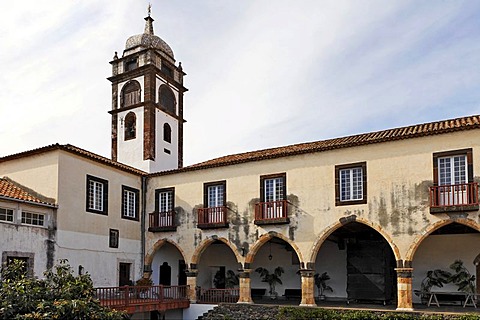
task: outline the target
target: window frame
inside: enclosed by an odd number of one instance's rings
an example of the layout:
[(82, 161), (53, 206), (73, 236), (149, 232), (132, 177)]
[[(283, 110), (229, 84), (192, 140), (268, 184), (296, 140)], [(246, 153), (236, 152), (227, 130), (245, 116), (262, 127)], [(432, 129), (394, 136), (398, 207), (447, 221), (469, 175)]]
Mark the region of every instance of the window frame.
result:
[(10, 259), (20, 259), (25, 261), (26, 259), (27, 263), (27, 268), (26, 273), (28, 277), (33, 277), (34, 275), (34, 267), (35, 263), (34, 259), (35, 255), (36, 254), (28, 252), (10, 251), (3, 251), (2, 254), (2, 265), (7, 264)]
[(172, 139), (172, 129), (169, 123), (165, 122), (163, 126), (163, 141), (167, 143), (171, 143)]
[[(5, 223), (15, 223), (15, 216), (16, 210), (11, 208), (1, 207), (0, 206), (0, 210), (4, 210), (5, 212), (2, 214), (1, 212), (0, 214), (4, 216), (6, 218), (4, 219), (0, 219), (0, 222)], [(12, 221), (7, 220), (7, 219), (10, 215), (11, 217)], [(8, 211), (11, 211), (11, 215), (8, 214)]]
[[(171, 88), (167, 85), (163, 84), (159, 86), (158, 91), (158, 103), (161, 107), (164, 110), (168, 113), (169, 113), (176, 116), (177, 110), (177, 98), (175, 94)], [(164, 101), (166, 101), (161, 98), (165, 96), (162, 94), (162, 90), (164, 92), (168, 92), (169, 96), (170, 94), (171, 96), (167, 98), (172, 98), (173, 100), (172, 99), (173, 104), (170, 106), (163, 103)], [(168, 102), (169, 100), (170, 99), (165, 100)]]
[[(87, 175), (86, 178), (86, 211), (92, 213), (104, 215), (108, 215), (108, 180), (107, 180), (97, 177), (91, 175)], [(90, 182), (92, 181), (103, 184), (102, 197), (102, 206), (103, 206), (102, 210), (98, 210), (93, 208), (90, 208)]]
[[(166, 187), (168, 188), (155, 189), (155, 211), (160, 213), (161, 212), (171, 212), (175, 211), (175, 188), (173, 187)], [(160, 211), (160, 194), (166, 192), (171, 193), (171, 210), (165, 211)]]
[[(226, 180), (222, 180), (220, 181), (219, 181), (204, 183), (203, 194), (204, 192), (204, 208), (222, 207), (226, 207)], [(218, 186), (222, 186), (223, 188), (222, 196), (223, 198), (222, 204), (217, 206), (210, 206), (209, 203), (209, 196), (210, 196), (209, 192), (209, 188), (211, 187), (215, 187)]]
[(131, 111), (126, 114), (124, 120), (123, 118), (124, 134), (124, 141), (132, 140), (136, 139), (136, 125), (137, 119), (136, 114), (132, 111)]
[(260, 196), (261, 202), (268, 202), (266, 201), (265, 192), (265, 182), (268, 180), (276, 179), (281, 178), (283, 181), (282, 194), (283, 192), (283, 199), (276, 199), (271, 201), (282, 201), (287, 200), (287, 184), (286, 173), (276, 173), (278, 174), (274, 174), (264, 175), (260, 176)]
[[(364, 160), (364, 162), (351, 163), (347, 164), (337, 165), (335, 167), (335, 205), (338, 206), (365, 204), (367, 203), (367, 164)], [(362, 199), (345, 200), (341, 200), (341, 179), (340, 172), (343, 170), (351, 170), (357, 168), (362, 168)], [(354, 188), (352, 184), (350, 188)]]
[(119, 248), (119, 238), (120, 240), (119, 234), (119, 230), (117, 229), (109, 229), (109, 248)]
[[(28, 226), (37, 227), (46, 227), (47, 217), (47, 215), (43, 213), (34, 212), (27, 210), (21, 210), (20, 219), (20, 224)], [(25, 220), (30, 219), (32, 223), (24, 222), (24, 215), (30, 215), (30, 217), (29, 218), (25, 217)], [(42, 224), (37, 224), (33, 222), (35, 221), (39, 221), (40, 215), (42, 218)]]
[[(122, 185), (122, 206), (121, 210), (123, 219), (138, 221), (139, 221), (139, 194), (140, 196), (139, 190), (128, 186)], [(134, 211), (134, 215), (133, 217), (126, 215), (126, 212), (127, 208), (125, 205), (125, 195), (128, 191), (134, 194), (134, 201), (135, 201), (133, 209)]]
[(454, 150), (433, 153), (433, 186), (439, 186), (439, 159), (444, 158), (458, 156), (466, 156), (466, 164), (465, 170), (466, 168), (467, 173), (466, 177), (467, 179), (466, 183), (470, 183), (474, 182), (473, 163), (473, 148), (468, 148), (464, 149)]

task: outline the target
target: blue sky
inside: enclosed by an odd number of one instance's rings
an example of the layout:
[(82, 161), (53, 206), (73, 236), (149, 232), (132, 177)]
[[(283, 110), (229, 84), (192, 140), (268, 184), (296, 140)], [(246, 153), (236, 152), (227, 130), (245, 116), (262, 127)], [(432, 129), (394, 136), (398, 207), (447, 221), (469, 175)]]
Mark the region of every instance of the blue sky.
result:
[[(348, 135), (480, 113), (480, 1), (408, 1), (246, 0), (184, 0), (180, 1), (152, 1), (155, 33), (169, 44), (186, 71), (185, 86), (190, 89), (185, 96), (185, 163), (190, 164), (228, 154)], [(54, 143), (68, 143), (110, 157), (110, 126), (111, 86), (107, 79), (111, 74), (110, 61), (116, 51), (122, 53), (127, 37), (143, 32), (148, 1), (130, 0), (101, 1), (95, 0), (60, 1), (56, 0), (27, 0), (1, 3), (0, 36), (0, 116), (3, 122), (0, 128), (0, 157)]]

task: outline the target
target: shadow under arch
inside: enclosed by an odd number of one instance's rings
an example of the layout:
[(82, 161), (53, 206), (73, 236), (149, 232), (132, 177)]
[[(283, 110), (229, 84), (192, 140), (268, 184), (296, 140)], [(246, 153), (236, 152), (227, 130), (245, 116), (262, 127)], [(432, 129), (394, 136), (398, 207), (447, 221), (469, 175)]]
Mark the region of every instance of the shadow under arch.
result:
[(262, 235), (255, 243), (251, 248), (247, 255), (245, 259), (245, 263), (249, 263), (249, 264), (253, 263), (254, 258), (257, 253), (261, 247), (271, 239), (275, 237), (280, 239), (284, 241), (290, 245), (296, 253), (301, 265), (304, 265), (304, 260), (302, 255), (299, 249), (294, 242), (289, 239), (283, 235), (274, 231), (271, 231)]
[(359, 218), (354, 215), (348, 217), (342, 218), (339, 221), (328, 227), (322, 232), (315, 242), (310, 252), (310, 258), (309, 263), (315, 264), (316, 259), (317, 255), (322, 245), (325, 241), (333, 232), (349, 223), (356, 222), (367, 226), (371, 228), (380, 234), (387, 242), (391, 248), (394, 254), (396, 262), (402, 259), (398, 248), (389, 235), (378, 225), (372, 222), (362, 218)]
[(191, 260), (191, 264), (193, 265), (197, 265), (203, 252), (213, 243), (216, 241), (220, 241), (227, 245), (231, 250), (235, 256), (236, 257), (237, 263), (241, 263), (243, 258), (241, 256), (238, 252), (237, 248), (227, 239), (222, 237), (212, 236), (202, 241), (202, 243), (196, 248)]
[(165, 238), (157, 241), (152, 247), (146, 255), (144, 261), (145, 265), (151, 265), (156, 252), (164, 245), (168, 243), (172, 245), (179, 251), (182, 256), (184, 261), (188, 264), (188, 260), (186, 259), (186, 255), (185, 253), (178, 244), (171, 240)]
[(405, 261), (413, 261), (413, 258), (417, 250), (423, 241), (433, 232), (445, 226), (453, 223), (457, 223), (465, 225), (474, 229), (480, 232), (480, 224), (471, 219), (465, 218), (457, 218), (455, 219), (442, 220), (435, 223), (424, 228), (421, 233), (414, 241), (407, 252), (405, 257)]

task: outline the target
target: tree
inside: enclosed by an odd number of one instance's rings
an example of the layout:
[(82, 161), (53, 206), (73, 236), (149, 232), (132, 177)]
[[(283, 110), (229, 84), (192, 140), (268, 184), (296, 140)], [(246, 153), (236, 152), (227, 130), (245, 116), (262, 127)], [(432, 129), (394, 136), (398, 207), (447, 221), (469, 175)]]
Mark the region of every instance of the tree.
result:
[(0, 319), (73, 319), (77, 320), (96, 319), (104, 319), (113, 320), (128, 319), (127, 315), (122, 312), (102, 307), (94, 295), (93, 283), (89, 274), (74, 276), (73, 270), (68, 264), (67, 260), (61, 260), (54, 268), (46, 271), (43, 279), (28, 277), (25, 272), (25, 266), (23, 261), (14, 261), (8, 265), (2, 266), (1, 273), (2, 279), (0, 289)]

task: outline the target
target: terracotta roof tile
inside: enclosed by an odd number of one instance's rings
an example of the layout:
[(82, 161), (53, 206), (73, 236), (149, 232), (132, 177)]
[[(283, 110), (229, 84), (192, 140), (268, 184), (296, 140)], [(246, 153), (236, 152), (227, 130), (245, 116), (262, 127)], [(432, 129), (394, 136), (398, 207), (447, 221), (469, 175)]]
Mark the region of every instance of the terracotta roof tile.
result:
[(0, 163), (25, 157), (52, 151), (55, 150), (61, 150), (75, 154), (94, 161), (131, 173), (139, 175), (146, 175), (146, 172), (140, 170), (130, 166), (120, 163), (99, 155), (80, 148), (74, 146), (69, 144), (62, 145), (58, 144), (51, 145), (10, 155), (0, 158)]
[(374, 132), (355, 135), (313, 142), (303, 143), (281, 147), (255, 151), (225, 156), (203, 162), (179, 169), (155, 173), (149, 176), (154, 176), (165, 175), (180, 172), (197, 170), (248, 162), (289, 156), (301, 154), (319, 152), (336, 149), (352, 147), (370, 144), (392, 141), (415, 138), (432, 135), (443, 134), (458, 131), (476, 129), (480, 129), (480, 115), (473, 115), (459, 118), (390, 129)]
[(6, 178), (0, 178), (0, 196), (1, 196), (15, 200), (25, 201), (38, 204), (52, 206), (56, 204), (47, 202), (43, 200), (38, 196), (34, 195), (29, 191), (23, 188), (12, 181)]

